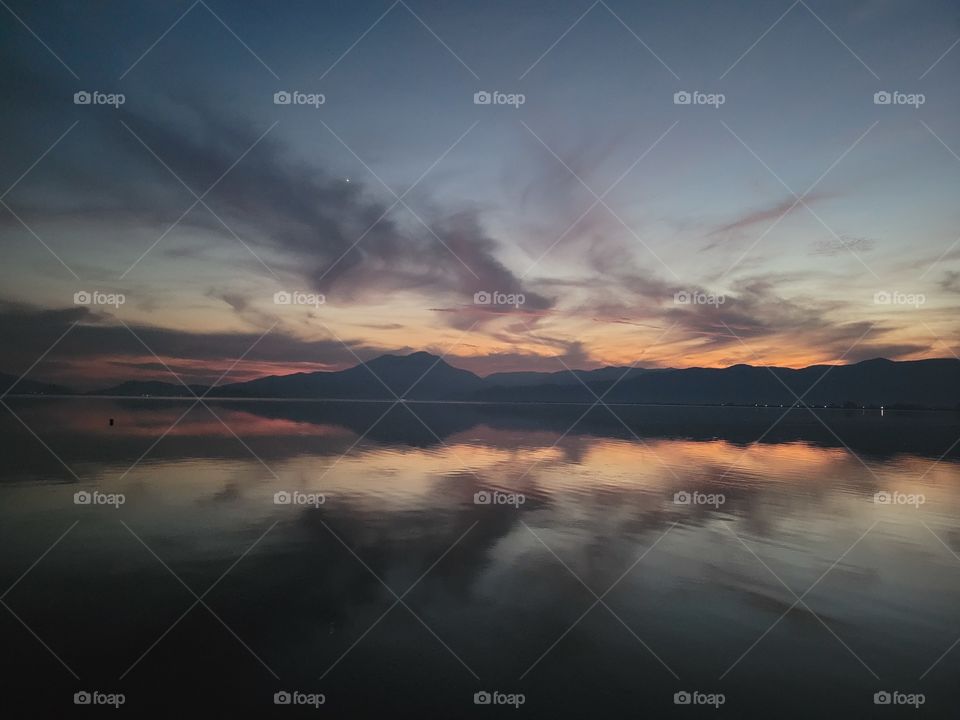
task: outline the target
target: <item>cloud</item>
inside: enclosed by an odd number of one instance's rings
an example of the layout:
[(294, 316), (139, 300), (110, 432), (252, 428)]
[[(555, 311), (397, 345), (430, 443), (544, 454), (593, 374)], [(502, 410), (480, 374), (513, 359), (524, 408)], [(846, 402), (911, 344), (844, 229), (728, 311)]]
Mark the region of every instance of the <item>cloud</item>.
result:
[[(591, 286), (577, 313), (589, 313), (593, 321), (662, 330), (664, 342), (688, 357), (729, 347), (731, 354), (751, 363), (765, 362), (771, 355), (783, 357), (802, 350), (804, 356), (823, 355), (837, 361), (854, 346), (867, 348), (869, 358), (882, 355), (892, 358), (913, 355), (919, 348), (911, 343), (883, 341), (898, 329), (885, 322), (843, 321), (848, 303), (799, 294), (787, 295), (784, 288), (805, 277), (800, 274), (768, 273), (742, 278), (726, 289), (663, 280), (642, 269), (604, 275), (601, 282)], [(722, 297), (722, 302), (677, 304), (674, 298), (678, 294)], [(670, 362), (683, 366), (689, 362)]]
[(812, 253), (815, 255), (832, 256), (841, 255), (850, 252), (859, 253), (868, 252), (874, 249), (877, 241), (871, 238), (863, 237), (840, 236), (839, 238), (833, 238), (821, 240), (814, 244)]
[(930, 345), (925, 345), (906, 343), (880, 343), (876, 344), (864, 343), (851, 350), (845, 357), (846, 362), (857, 362), (877, 358), (884, 358), (896, 360), (910, 358), (922, 354), (930, 357), (932, 349)]
[[(271, 125), (242, 117), (198, 93), (182, 92), (177, 100), (167, 96), (143, 97), (108, 112), (85, 112), (80, 126), (44, 161), (50, 170), (41, 182), (17, 188), (16, 206), (27, 221), (69, 223), (73, 228), (90, 222), (96, 228), (151, 230), (158, 238), (195, 200), (181, 182), (199, 196), (215, 185), (204, 200), (220, 219), (200, 205), (182, 219), (179, 227), (236, 243), (233, 231), (278, 275), (297, 275), (311, 288), (347, 302), (361, 302), (407, 291), (432, 298), (470, 298), (478, 289), (525, 293), (531, 308), (546, 309), (553, 301), (531, 289), (497, 258), (501, 244), (486, 232), (475, 210), (443, 207), (429, 197), (418, 197), (416, 210), (409, 210), (379, 188), (331, 176), (319, 162), (284, 144), (277, 129), (257, 141)], [(22, 126), (28, 116), (54, 138), (70, 125), (62, 108), (73, 91), (57, 76), (45, 77), (13, 57), (8, 70), (0, 74), (0, 86), (18, 112), (1, 121), (5, 129)], [(117, 257), (93, 247), (83, 261), (111, 265)], [(29, 166), (32, 148), (12, 151), (12, 166)], [(266, 272), (253, 257), (247, 257), (260, 276)], [(169, 238), (158, 246), (158, 252), (171, 251)], [(15, 224), (13, 216), (3, 213), (0, 222)], [(21, 68), (27, 81), (13, 80)], [(37, 95), (31, 87), (45, 87), (45, 92)], [(242, 301), (235, 293), (228, 302)]]
[[(726, 326), (769, 358), (800, 349), (841, 355), (869, 325), (849, 320), (851, 306), (788, 291), (782, 276), (757, 276), (723, 288), (710, 288), (710, 279), (673, 280), (638, 244), (635, 236), (602, 206), (587, 215), (547, 254), (542, 265), (562, 269), (562, 278), (521, 278), (502, 258), (523, 257), (516, 247), (506, 248), (476, 209), (448, 205), (423, 188), (406, 209), (379, 186), (333, 176), (312, 142), (290, 146), (283, 135), (293, 124), (286, 121), (249, 150), (271, 123), (274, 107), (252, 107), (256, 102), (179, 86), (174, 74), (164, 83), (131, 86), (131, 101), (119, 109), (77, 108), (69, 101), (76, 87), (60, 67), (23, 62), (9, 46), (0, 50), (0, 88), (11, 111), (0, 118), (4, 135), (29, 139), (0, 149), (10, 183), (77, 118), (81, 123), (7, 199), (28, 222), (59, 223), (86, 267), (103, 269), (121, 261), (114, 246), (136, 256), (193, 202), (193, 196), (120, 123), (125, 123), (197, 194), (217, 183), (205, 201), (279, 276), (276, 289), (312, 289), (327, 295), (331, 311), (403, 297), (435, 311), (436, 324), (485, 334), (477, 355), (499, 347), (488, 361), (470, 358), (474, 366), (512, 363), (555, 367), (554, 353), (572, 367), (598, 364), (580, 330), (610, 322), (610, 336), (655, 337), (671, 326), (672, 357), (680, 365), (696, 362), (696, 351), (725, 348), (744, 356), (744, 349)], [(159, 353), (193, 378), (215, 375), (245, 351), (274, 319), (256, 308), (270, 295), (261, 286), (267, 273), (210, 211), (200, 206), (182, 219), (181, 231), (163, 241), (130, 277), (141, 282), (152, 263), (184, 272), (183, 278), (170, 278), (170, 294), (182, 310), (203, 293), (221, 303), (219, 328), (241, 326), (251, 330), (207, 332), (143, 325), (133, 328)], [(4, 349), (0, 370), (24, 369), (75, 319), (82, 323), (45, 367), (102, 374), (162, 371), (124, 327), (86, 308), (57, 310), (0, 307), (2, 336), (18, 338)], [(519, 225), (510, 227), (510, 239), (536, 259), (594, 201), (579, 180), (522, 128), (527, 150), (508, 159), (516, 163), (500, 189), (525, 211)], [(301, 339), (292, 331), (309, 326), (307, 319), (298, 328), (279, 326), (250, 356), (240, 371), (273, 372), (354, 364), (353, 356), (336, 341)], [(575, 133), (545, 138), (575, 173), (601, 193), (635, 155), (623, 153), (625, 138), (615, 133)], [(706, 228), (715, 245), (803, 207), (793, 196), (745, 211), (733, 204), (725, 221)], [(622, 192), (632, 194), (623, 216), (630, 229), (660, 248), (655, 207), (641, 214), (653, 200), (625, 183)], [(864, 346), (869, 352), (908, 355), (918, 347), (901, 341), (899, 327), (875, 326)], [(386, 336), (421, 307), (408, 314), (349, 324), (367, 339)], [(871, 238), (846, 237), (815, 246), (814, 253), (827, 256), (871, 250)], [(526, 301), (520, 309), (474, 305), (473, 294), (479, 290), (524, 294)], [(722, 305), (676, 305), (676, 292), (720, 293), (727, 299)], [(349, 339), (350, 348), (365, 358), (389, 349), (372, 340)], [(253, 271), (253, 283), (242, 287), (235, 276), (237, 258)], [(945, 292), (960, 292), (958, 273), (949, 272), (940, 285)], [(744, 275), (769, 259), (748, 257), (739, 267)], [(156, 300), (138, 293), (141, 308), (157, 308)], [(15, 218), (0, 212), (0, 226), (15, 226)], [(157, 312), (169, 322), (202, 322)], [(681, 197), (695, 214), (697, 194)], [(696, 266), (679, 259), (677, 269), (688, 272)], [(828, 196), (815, 193), (804, 200), (811, 205)], [(539, 232), (525, 233), (523, 224), (539, 225)], [(669, 247), (662, 256), (669, 259), (679, 254)], [(221, 240), (236, 252), (221, 253)]]
[(591, 357), (581, 342), (568, 342), (560, 346), (560, 352), (552, 351), (547, 355), (531, 352), (494, 352), (483, 356), (457, 355), (450, 354), (446, 359), (454, 366), (469, 370), (483, 376), (497, 372), (529, 371), (544, 372), (563, 371), (567, 368), (578, 369), (592, 369), (600, 364)]
[(946, 271), (943, 278), (939, 282), (938, 284), (942, 290), (951, 293), (960, 293), (960, 272), (956, 271)]
[[(129, 325), (134, 334), (107, 315), (100, 314), (85, 307), (51, 310), (17, 303), (1, 302), (0, 307), (0, 336), (18, 339), (4, 349), (0, 371), (21, 374), (62, 335), (67, 334), (51, 353), (31, 373), (32, 378), (67, 382), (75, 379), (98, 386), (120, 379), (156, 379), (172, 382), (176, 381), (144, 346), (140, 340), (168, 364), (177, 365), (190, 373), (195, 381), (212, 381), (243, 357), (228, 381), (240, 377), (308, 370), (333, 369), (356, 365), (355, 353), (365, 361), (388, 350), (344, 337), (345, 345), (335, 339), (305, 340), (276, 329), (257, 342), (263, 332), (195, 332), (144, 325)], [(73, 322), (78, 325), (67, 333)]]
[(770, 207), (748, 211), (729, 222), (711, 231), (707, 236), (713, 236), (743, 229), (762, 222), (777, 220), (783, 216), (803, 208), (804, 204), (810, 205), (829, 196), (822, 193), (813, 193), (803, 198), (803, 202), (799, 202), (795, 197), (791, 195), (775, 205)]

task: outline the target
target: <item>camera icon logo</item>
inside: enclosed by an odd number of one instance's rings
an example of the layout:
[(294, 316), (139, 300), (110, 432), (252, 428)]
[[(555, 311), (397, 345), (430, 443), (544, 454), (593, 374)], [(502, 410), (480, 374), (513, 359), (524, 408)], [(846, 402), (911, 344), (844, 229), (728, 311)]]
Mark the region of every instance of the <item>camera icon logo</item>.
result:
[(692, 103), (692, 96), (690, 92), (686, 91), (679, 91), (674, 93), (673, 100), (675, 105), (688, 105)]
[(490, 305), (492, 302), (492, 296), (490, 292), (486, 291), (479, 291), (474, 294), (474, 304), (481, 305)]
[(87, 91), (79, 91), (73, 94), (73, 98), (74, 104), (79, 105), (87, 105), (91, 104), (92, 98), (91, 94)]
[(279, 91), (274, 93), (273, 98), (273, 102), (277, 105), (287, 105), (291, 104), (292, 98), (291, 94), (287, 91)]
[(892, 96), (890, 92), (886, 91), (879, 91), (874, 94), (874, 104), (879, 105), (890, 105), (892, 102)]
[(489, 705), (492, 701), (492, 697), (490, 693), (486, 691), (479, 691), (474, 694), (474, 705)]
[(288, 292), (284, 291), (279, 291), (273, 294), (273, 299), (274, 303), (278, 305), (290, 305), (292, 302), (292, 294)]
[(883, 491), (875, 493), (874, 498), (874, 502), (877, 504), (892, 504), (892, 497), (890, 492), (886, 491)]
[(479, 91), (474, 93), (473, 100), (474, 104), (479, 105), (488, 105), (492, 103), (492, 96), (490, 92), (486, 91)]
[(90, 492), (86, 491), (79, 491), (73, 494), (73, 498), (74, 504), (79, 505), (87, 505), (91, 504), (92, 496)]
[(289, 505), (292, 501), (292, 497), (290, 492), (286, 491), (279, 491), (274, 494), (274, 504), (281, 505)]
[(91, 293), (87, 291), (79, 291), (74, 294), (73, 298), (75, 304), (82, 305), (90, 305), (92, 301)]
[(679, 705), (687, 705), (691, 704), (692, 700), (691, 692), (686, 691), (680, 691), (674, 694), (674, 704)]
[(73, 701), (75, 705), (88, 705), (92, 703), (92, 697), (90, 693), (86, 691), (80, 691), (75, 693), (73, 697)]
[(687, 305), (691, 303), (691, 294), (687, 291), (679, 291), (674, 294), (674, 300), (675, 304)]
[(673, 501), (675, 504), (690, 505), (692, 498), (690, 493), (686, 491), (681, 491), (675, 493), (673, 497)]
[(292, 696), (289, 692), (285, 691), (279, 691), (274, 694), (273, 699), (275, 705), (287, 705), (291, 704), (292, 700)]
[(491, 504), (492, 500), (492, 494), (488, 491), (483, 490), (475, 493), (473, 497), (475, 505), (487, 505)]
[(886, 291), (881, 291), (874, 294), (874, 304), (881, 305), (887, 305), (891, 304), (892, 300), (892, 294)]
[(891, 694), (887, 691), (879, 691), (874, 694), (874, 704), (879, 705), (888, 705), (892, 703), (892, 698)]

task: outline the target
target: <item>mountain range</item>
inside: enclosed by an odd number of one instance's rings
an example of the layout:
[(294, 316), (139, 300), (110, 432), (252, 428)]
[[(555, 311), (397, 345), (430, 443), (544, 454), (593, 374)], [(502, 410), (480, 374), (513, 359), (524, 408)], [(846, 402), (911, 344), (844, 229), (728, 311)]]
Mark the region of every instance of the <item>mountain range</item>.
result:
[[(817, 365), (799, 369), (743, 365), (720, 368), (649, 369), (629, 367), (607, 367), (589, 371), (529, 372), (496, 373), (483, 377), (453, 366), (440, 357), (423, 351), (405, 355), (384, 355), (341, 371), (272, 375), (249, 381), (213, 387), (193, 384), (188, 392), (183, 385), (158, 381), (131, 381), (86, 394), (92, 395), (136, 397), (190, 397), (192, 393), (217, 398), (376, 400), (455, 401), (546, 403), (591, 403), (601, 396), (606, 403), (641, 404), (758, 405), (792, 405), (800, 397), (804, 404), (812, 406), (960, 408), (960, 359), (934, 359), (900, 362), (883, 359), (868, 360), (848, 365)], [(15, 384), (16, 394), (77, 394), (63, 387), (25, 379)], [(0, 390), (6, 391), (17, 379), (0, 373)]]

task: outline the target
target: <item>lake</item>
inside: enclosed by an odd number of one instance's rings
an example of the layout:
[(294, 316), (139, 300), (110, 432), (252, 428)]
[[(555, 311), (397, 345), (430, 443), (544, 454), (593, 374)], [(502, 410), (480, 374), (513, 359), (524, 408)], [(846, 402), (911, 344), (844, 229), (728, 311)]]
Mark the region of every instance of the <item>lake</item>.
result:
[(960, 415), (773, 408), (410, 404), (328, 402), (129, 400), (7, 397), (0, 425), (4, 461), (0, 486), (0, 556), (3, 704), (64, 713), (87, 701), (133, 716), (247, 713), (257, 716), (400, 717), (667, 717), (955, 717), (960, 695)]

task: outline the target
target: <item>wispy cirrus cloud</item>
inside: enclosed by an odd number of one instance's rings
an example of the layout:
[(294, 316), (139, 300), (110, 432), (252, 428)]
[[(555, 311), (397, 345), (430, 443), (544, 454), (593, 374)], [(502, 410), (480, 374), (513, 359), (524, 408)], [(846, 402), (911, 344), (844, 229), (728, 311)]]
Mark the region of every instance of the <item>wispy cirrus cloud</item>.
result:
[(721, 225), (708, 233), (709, 237), (733, 232), (751, 227), (758, 224), (775, 221), (786, 215), (803, 210), (804, 204), (811, 205), (832, 196), (825, 193), (811, 193), (810, 195), (803, 197), (803, 202), (799, 202), (796, 197), (790, 195), (774, 205), (747, 211), (728, 222)]

